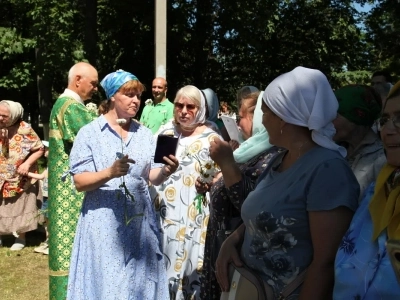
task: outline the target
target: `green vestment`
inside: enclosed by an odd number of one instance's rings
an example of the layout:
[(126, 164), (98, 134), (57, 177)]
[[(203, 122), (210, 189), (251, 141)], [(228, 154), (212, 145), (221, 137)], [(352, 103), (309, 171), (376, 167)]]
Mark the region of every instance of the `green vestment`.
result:
[(62, 95), (57, 100), (54, 105), (51, 112), (50, 120), (48, 169), (49, 219), (49, 300), (64, 300), (66, 297), (71, 252), (78, 218), (80, 211), (84, 193), (77, 192), (71, 180), (71, 176), (64, 176), (65, 180), (62, 180), (62, 175), (69, 171), (69, 155), (75, 138), (80, 128), (92, 121), (95, 116), (88, 110), (84, 104), (71, 97)]

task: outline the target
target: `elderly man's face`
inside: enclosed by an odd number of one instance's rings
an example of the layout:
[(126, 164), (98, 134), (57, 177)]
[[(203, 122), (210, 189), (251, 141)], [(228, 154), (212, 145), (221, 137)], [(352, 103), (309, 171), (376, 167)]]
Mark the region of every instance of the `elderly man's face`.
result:
[(79, 84), (78, 91), (79, 96), (85, 101), (86, 100), (91, 99), (93, 95), (98, 89), (98, 75), (97, 71), (93, 69), (85, 75), (81, 76), (77, 76), (77, 83)]

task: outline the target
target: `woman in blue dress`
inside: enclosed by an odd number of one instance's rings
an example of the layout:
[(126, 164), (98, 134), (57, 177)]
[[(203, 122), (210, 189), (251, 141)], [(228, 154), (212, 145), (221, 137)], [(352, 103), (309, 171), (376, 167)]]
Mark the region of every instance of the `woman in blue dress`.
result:
[(165, 268), (160, 243), (159, 229), (149, 195), (147, 186), (149, 181), (155, 185), (161, 184), (176, 170), (179, 164), (174, 156), (164, 157), (165, 165), (153, 163), (155, 144), (151, 131), (132, 119), (136, 114), (140, 106), (140, 97), (144, 87), (133, 74), (120, 70), (106, 76), (101, 83), (106, 93), (108, 99), (104, 114), (80, 130), (74, 143), (70, 157), (70, 165), (75, 185), (77, 190), (86, 192), (76, 232), (70, 266), (67, 299), (77, 300), (82, 299), (168, 299), (168, 288)]
[(376, 182), (372, 183), (366, 191), (365, 196), (355, 214), (348, 230), (343, 238), (336, 256), (335, 265), (335, 282), (333, 299), (363, 299), (367, 300), (384, 299), (400, 299), (400, 286), (392, 266), (386, 248), (386, 241), (391, 240), (400, 241), (400, 81), (391, 90), (387, 98), (382, 115), (378, 122), (378, 127), (386, 153), (387, 161), (378, 175)]

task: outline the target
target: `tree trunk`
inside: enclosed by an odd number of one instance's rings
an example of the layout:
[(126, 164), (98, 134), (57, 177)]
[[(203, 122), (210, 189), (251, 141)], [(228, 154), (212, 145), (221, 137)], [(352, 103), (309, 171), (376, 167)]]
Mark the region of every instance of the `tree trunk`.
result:
[[(44, 65), (42, 57), (42, 49), (37, 47), (35, 51), (36, 57), (37, 83), (38, 97), (39, 107), (40, 121), (38, 115), (31, 116), (34, 129), (36, 124), (38, 128), (41, 122), (43, 129), (43, 134), (44, 140), (48, 140), (49, 133), (48, 132), (48, 126), (52, 105), (53, 101), (52, 96), (52, 81), (48, 75), (44, 76)], [(42, 135), (38, 133), (40, 136)]]
[(213, 0), (198, 0), (196, 8), (196, 22), (194, 30), (195, 42), (196, 46), (195, 49), (194, 70), (196, 70), (193, 75), (194, 77), (194, 84), (200, 88), (207, 88), (206, 84), (208, 83), (208, 76), (207, 72), (208, 60), (210, 54), (212, 46), (213, 18), (212, 19), (213, 11)]
[(86, 0), (85, 3), (86, 4), (85, 11), (85, 32), (84, 49), (89, 63), (96, 67), (97, 51), (97, 0)]

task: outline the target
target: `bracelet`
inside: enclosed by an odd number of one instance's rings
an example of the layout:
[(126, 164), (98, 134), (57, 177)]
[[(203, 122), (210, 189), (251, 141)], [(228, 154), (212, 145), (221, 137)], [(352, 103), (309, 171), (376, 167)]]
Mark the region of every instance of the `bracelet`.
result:
[(171, 175), (167, 175), (162, 171), (164, 171), (164, 167), (162, 167), (161, 170), (161, 175), (166, 178), (169, 178), (170, 176)]

